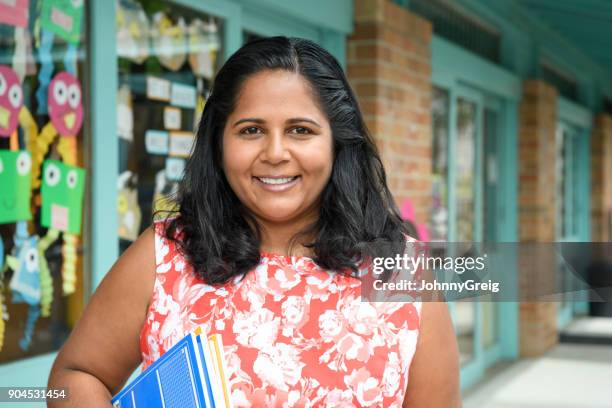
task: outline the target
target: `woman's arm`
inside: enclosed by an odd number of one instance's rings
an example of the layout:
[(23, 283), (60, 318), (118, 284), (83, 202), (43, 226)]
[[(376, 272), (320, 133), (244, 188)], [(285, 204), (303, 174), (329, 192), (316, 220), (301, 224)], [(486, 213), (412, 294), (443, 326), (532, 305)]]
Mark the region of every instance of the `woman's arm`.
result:
[(418, 408), (422, 407), (435, 408), (456, 408), (461, 407), (461, 398), (459, 382), (459, 356), (456, 338), (446, 302), (423, 302), (422, 306), (420, 332), (416, 350), (410, 369), (407, 391), (404, 399), (403, 408)]
[(66, 402), (49, 403), (48, 407), (111, 407), (110, 398), (119, 391), (131, 374), (141, 362), (141, 355), (139, 347), (139, 335), (145, 321), (155, 279), (154, 232), (150, 227), (129, 247), (112, 268), (99, 285), (70, 336), (61, 349), (53, 365), (48, 384), (49, 388), (66, 388), (69, 398)]

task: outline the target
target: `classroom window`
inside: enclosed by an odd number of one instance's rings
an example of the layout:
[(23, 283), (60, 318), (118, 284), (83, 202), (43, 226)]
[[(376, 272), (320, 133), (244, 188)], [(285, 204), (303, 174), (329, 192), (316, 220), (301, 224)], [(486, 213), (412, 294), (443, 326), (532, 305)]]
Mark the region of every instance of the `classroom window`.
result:
[(124, 250), (150, 223), (155, 211), (173, 208), (170, 198), (175, 193), (192, 146), (199, 119), (222, 55), (222, 20), (170, 2), (153, 2), (121, 0), (117, 12), (117, 31), (119, 83), (117, 109), (119, 156), (118, 203), (120, 249)]
[(0, 315), (0, 364), (14, 361), (58, 350), (69, 334), (83, 308), (84, 291), (90, 275), (87, 259), (89, 255), (88, 229), (89, 195), (88, 176), (89, 158), (88, 53), (86, 31), (87, 2), (47, 0), (29, 1), (0, 2), (0, 187)]

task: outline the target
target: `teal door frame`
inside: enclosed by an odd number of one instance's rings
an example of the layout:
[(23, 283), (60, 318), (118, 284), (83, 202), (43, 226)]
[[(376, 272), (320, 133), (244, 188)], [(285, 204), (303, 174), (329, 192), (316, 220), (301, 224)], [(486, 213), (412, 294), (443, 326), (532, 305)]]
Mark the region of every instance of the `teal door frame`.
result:
[[(476, 212), (482, 213), (483, 188), (482, 181), (482, 142), (483, 138), (482, 117), (485, 108), (495, 110), (498, 114), (497, 131), (501, 133), (498, 141), (498, 154), (499, 188), (497, 195), (498, 208), (496, 208), (501, 224), (496, 233), (496, 242), (518, 242), (518, 208), (517, 204), (518, 192), (518, 105), (521, 95), (521, 80), (513, 74), (470, 53), (439, 37), (434, 35), (431, 46), (432, 56), (432, 79), (433, 85), (446, 89), (449, 95), (448, 136), (448, 200), (447, 204), (449, 221), (448, 230), (448, 241), (455, 241), (457, 236), (457, 210), (455, 204), (457, 176), (454, 171), (456, 164), (455, 154), (456, 150), (457, 98), (461, 97), (475, 101), (479, 106), (476, 117), (477, 123), (476, 142), (480, 145), (476, 152)], [(487, 368), (500, 359), (518, 359), (518, 302), (497, 302), (498, 343), (484, 351), (481, 340), (482, 328), (482, 303), (474, 302), (475, 323), (474, 328), (474, 347), (472, 359), (461, 368), (461, 386), (462, 390), (472, 385), (482, 378)], [(448, 303), (452, 318), (455, 314), (456, 304)], [(481, 233), (477, 232), (474, 238), (482, 238)], [(475, 226), (476, 231), (483, 231), (481, 227)]]
[[(93, 0), (89, 3), (88, 36), (88, 54), (90, 58), (88, 77), (91, 86), (90, 99), (90, 116), (91, 145), (88, 187), (91, 197), (88, 237), (90, 256), (86, 261), (91, 267), (89, 276), (84, 277), (86, 302), (118, 257), (117, 215), (115, 210), (117, 199), (116, 181), (118, 176), (119, 162), (117, 144), (108, 142), (116, 140), (116, 105), (118, 76), (116, 46), (116, 17), (115, 0)], [(352, 30), (353, 0), (338, 0), (331, 2), (320, 0), (305, 2), (294, 0), (169, 0), (169, 2), (223, 19), (223, 58), (226, 59), (243, 44), (242, 32), (246, 28), (266, 27), (275, 26), (279, 35), (301, 35), (307, 33), (288, 24), (269, 25), (265, 20), (276, 22), (305, 21), (318, 32), (318, 41), (337, 57), (341, 63), (345, 64), (346, 37)], [(53, 352), (34, 357), (0, 365), (1, 386), (46, 386), (50, 370), (57, 353)], [(20, 408), (43, 407), (45, 403), (20, 403)], [(250, 14), (256, 8), (258, 14)], [(262, 17), (254, 20), (255, 15)]]
[[(593, 116), (587, 108), (560, 96), (557, 102), (557, 126), (569, 135), (569, 142), (566, 147), (569, 150), (565, 158), (570, 161), (571, 170), (573, 174), (571, 178), (565, 181), (565, 190), (571, 192), (564, 197), (557, 197), (557, 199), (565, 199), (565, 219), (557, 219), (557, 223), (561, 222), (572, 230), (570, 234), (561, 235), (561, 228), (557, 226), (557, 240), (563, 242), (589, 242), (591, 237), (590, 224), (591, 193), (590, 170), (590, 142)], [(586, 293), (580, 292), (568, 293), (568, 300), (560, 305), (557, 314), (557, 326), (561, 328), (567, 325), (575, 315), (588, 314), (588, 304)]]

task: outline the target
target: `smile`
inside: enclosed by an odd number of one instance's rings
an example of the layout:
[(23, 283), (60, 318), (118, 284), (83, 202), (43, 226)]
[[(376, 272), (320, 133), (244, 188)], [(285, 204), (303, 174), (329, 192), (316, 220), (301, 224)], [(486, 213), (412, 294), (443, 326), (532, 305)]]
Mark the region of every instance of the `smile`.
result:
[(294, 176), (292, 177), (253, 177), (256, 181), (258, 185), (265, 189), (265, 190), (277, 192), (284, 191), (292, 187), (297, 183), (301, 176)]

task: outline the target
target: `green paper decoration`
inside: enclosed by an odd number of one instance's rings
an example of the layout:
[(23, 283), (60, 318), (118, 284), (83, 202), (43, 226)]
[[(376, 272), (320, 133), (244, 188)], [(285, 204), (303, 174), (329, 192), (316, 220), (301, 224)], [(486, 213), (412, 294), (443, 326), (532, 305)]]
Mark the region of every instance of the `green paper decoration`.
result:
[(45, 227), (56, 229), (60, 231), (78, 235), (81, 231), (82, 211), (86, 172), (82, 168), (71, 166), (55, 160), (46, 160), (43, 164), (43, 177), (41, 190), (42, 200), (42, 207), (41, 224)]
[(83, 16), (83, 0), (43, 0), (41, 12), (40, 23), (42, 28), (54, 33), (69, 43), (78, 44), (80, 40), (82, 18)]
[(31, 220), (32, 216), (30, 211), (31, 189), (31, 155), (26, 151), (16, 151), (0, 150), (0, 224), (5, 224), (20, 221)]

